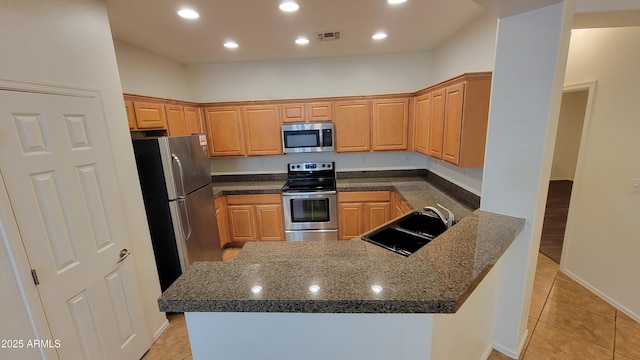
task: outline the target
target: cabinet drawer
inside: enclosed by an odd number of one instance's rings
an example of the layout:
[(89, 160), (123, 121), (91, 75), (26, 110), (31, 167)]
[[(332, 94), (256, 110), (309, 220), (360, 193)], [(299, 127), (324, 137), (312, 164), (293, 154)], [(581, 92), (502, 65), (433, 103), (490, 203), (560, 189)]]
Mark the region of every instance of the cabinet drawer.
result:
[(365, 192), (338, 192), (338, 202), (370, 202), (391, 201), (391, 195), (390, 191), (369, 191)]
[(280, 194), (245, 194), (241, 195), (226, 195), (227, 205), (242, 205), (246, 204), (250, 205), (257, 204), (281, 204), (281, 198)]

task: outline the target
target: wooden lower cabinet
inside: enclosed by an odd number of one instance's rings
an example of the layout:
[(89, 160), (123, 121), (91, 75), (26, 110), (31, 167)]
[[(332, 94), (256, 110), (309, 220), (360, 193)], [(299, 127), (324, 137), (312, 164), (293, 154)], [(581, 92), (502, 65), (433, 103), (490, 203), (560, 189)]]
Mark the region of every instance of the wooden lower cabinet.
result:
[(281, 198), (279, 194), (258, 194), (256, 195), (227, 195), (226, 199), (228, 219), (229, 237), (229, 242), (266, 241), (277, 241), (284, 240), (284, 221), (282, 203)]
[(368, 191), (366, 192), (338, 192), (338, 206), (339, 240), (349, 240), (385, 223), (391, 219), (391, 191)]
[(403, 215), (413, 211), (411, 207), (398, 192), (394, 191), (392, 194), (392, 218), (396, 218)]

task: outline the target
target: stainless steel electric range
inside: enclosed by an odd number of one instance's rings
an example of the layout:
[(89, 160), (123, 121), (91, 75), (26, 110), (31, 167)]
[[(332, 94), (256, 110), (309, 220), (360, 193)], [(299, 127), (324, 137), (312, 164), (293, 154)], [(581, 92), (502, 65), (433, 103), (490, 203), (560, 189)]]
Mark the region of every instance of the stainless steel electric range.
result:
[(334, 162), (319, 162), (315, 163), (288, 163), (288, 179), (282, 189), (285, 223), (285, 237), (287, 241), (326, 240), (338, 240), (338, 229), (336, 179)]

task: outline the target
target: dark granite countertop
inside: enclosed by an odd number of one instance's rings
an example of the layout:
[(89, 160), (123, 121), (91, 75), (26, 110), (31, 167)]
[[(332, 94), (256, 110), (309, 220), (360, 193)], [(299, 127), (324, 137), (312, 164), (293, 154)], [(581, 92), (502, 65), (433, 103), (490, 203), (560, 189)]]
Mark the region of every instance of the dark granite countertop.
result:
[[(456, 219), (460, 219), (470, 214), (473, 209), (472, 206), (461, 203), (437, 188), (420, 176), (409, 176), (405, 177), (383, 177), (365, 178), (337, 179), (337, 192), (352, 191), (372, 191), (397, 190), (413, 209), (419, 210), (424, 206), (440, 204), (451, 210), (455, 215)], [(265, 180), (259, 181), (214, 182), (213, 188), (214, 196), (242, 194), (262, 194), (279, 193), (286, 180)]]
[[(195, 262), (159, 299), (160, 310), (171, 312), (290, 312), (313, 313), (452, 313), (457, 310), (489, 271), (523, 228), (523, 219), (471, 209), (460, 204), (419, 177), (338, 179), (338, 191), (397, 190), (416, 209), (440, 203), (453, 211), (460, 222), (409, 257), (402, 256), (355, 238), (349, 241), (276, 242), (247, 243), (234, 262)], [(278, 193), (284, 181), (270, 181), (221, 183), (213, 186), (215, 194)], [(314, 285), (319, 288), (315, 293), (309, 289)]]

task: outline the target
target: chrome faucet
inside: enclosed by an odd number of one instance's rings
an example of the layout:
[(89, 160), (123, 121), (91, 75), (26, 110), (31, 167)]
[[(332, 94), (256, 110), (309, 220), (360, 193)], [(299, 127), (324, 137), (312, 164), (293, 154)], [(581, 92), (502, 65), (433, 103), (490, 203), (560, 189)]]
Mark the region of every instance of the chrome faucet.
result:
[(452, 227), (455, 220), (454, 214), (448, 209), (443, 206), (439, 204), (436, 205), (441, 208), (446, 211), (447, 211), (449, 217), (445, 217), (437, 208), (430, 206), (424, 207), (423, 210), (426, 211), (431, 211), (435, 213), (443, 222), (447, 227), (447, 229), (451, 228)]

